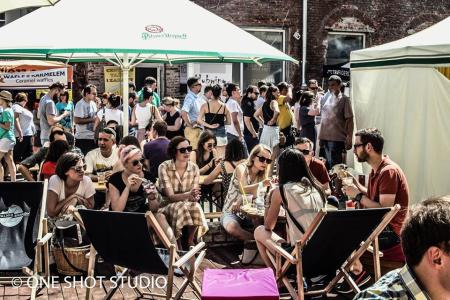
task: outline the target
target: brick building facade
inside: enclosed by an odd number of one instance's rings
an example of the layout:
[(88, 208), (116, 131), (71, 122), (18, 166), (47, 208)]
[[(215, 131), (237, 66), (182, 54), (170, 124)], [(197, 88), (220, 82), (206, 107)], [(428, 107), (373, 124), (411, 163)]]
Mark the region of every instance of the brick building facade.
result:
[[(327, 0), (314, 1), (308, 0), (306, 79), (313, 78), (322, 79), (322, 70), (324, 65), (333, 62), (342, 62), (346, 60), (350, 50), (361, 47), (365, 48), (395, 40), (421, 30), (441, 20), (450, 15), (450, 0), (357, 0), (335, 1)], [(272, 29), (283, 31), (284, 35), (285, 52), (300, 61), (302, 57), (302, 38), (297, 35), (302, 33), (302, 10), (303, 0), (270, 0), (266, 1), (252, 0), (193, 0), (199, 5), (244, 29), (257, 28), (261, 30)], [(180, 67), (165, 65), (161, 70), (161, 84), (164, 90), (162, 94), (181, 97), (184, 92), (183, 86), (180, 82)], [(88, 81), (99, 86), (100, 92), (104, 86), (102, 72), (104, 64), (77, 64), (75, 70), (75, 79), (78, 83), (78, 88)], [(286, 63), (284, 70), (286, 80), (298, 86), (301, 81), (301, 64), (297, 66), (291, 63)], [(240, 43), (231, 37), (224, 36), (222, 41), (230, 43)], [(202, 25), (201, 20), (197, 20), (200, 31)], [(192, 21), (192, 16), (187, 19)]]

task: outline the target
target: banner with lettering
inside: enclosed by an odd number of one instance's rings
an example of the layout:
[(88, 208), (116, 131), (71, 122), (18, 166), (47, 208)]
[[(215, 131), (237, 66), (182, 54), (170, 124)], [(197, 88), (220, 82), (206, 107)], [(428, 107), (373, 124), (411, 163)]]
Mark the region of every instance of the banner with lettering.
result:
[[(123, 96), (122, 95), (122, 77), (121, 70), (119, 67), (111, 66), (105, 66), (104, 69), (105, 91), (105, 92), (112, 93)], [(130, 69), (129, 74), (128, 82), (131, 82), (129, 81), (135, 82), (135, 69)]]
[(15, 72), (0, 73), (0, 89), (19, 89), (42, 88), (48, 88), (52, 84), (58, 81), (66, 85), (68, 81), (68, 72), (67, 68), (53, 68), (55, 69), (39, 70), (35, 71)]

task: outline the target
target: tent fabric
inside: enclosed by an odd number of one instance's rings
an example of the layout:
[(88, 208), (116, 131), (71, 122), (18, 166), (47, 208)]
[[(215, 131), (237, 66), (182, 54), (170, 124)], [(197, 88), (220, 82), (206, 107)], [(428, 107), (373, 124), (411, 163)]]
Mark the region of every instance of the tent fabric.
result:
[(402, 168), (407, 178), (410, 190), (410, 203), (416, 203), (428, 197), (436, 195), (450, 194), (450, 186), (447, 181), (450, 176), (450, 157), (448, 153), (450, 146), (450, 119), (448, 115), (450, 111), (450, 81), (434, 67), (393, 67), (373, 69), (352, 69), (352, 100), (354, 107), (356, 125), (358, 129), (370, 127), (376, 127), (382, 131), (385, 140), (384, 151)]
[(450, 16), (445, 19), (417, 33), (411, 35), (399, 40), (373, 47), (356, 51), (352, 51), (350, 56), (352, 68), (364, 68), (388, 66), (403, 65), (450, 65), (450, 34), (444, 34), (450, 32)]
[[(40, 59), (76, 62), (97, 61), (118, 61), (122, 53), (127, 53), (132, 62), (183, 63), (191, 61), (202, 62), (236, 62), (259, 63), (281, 60), (299, 63), (296, 60), (229, 22), (188, 0), (129, 0), (125, 3), (119, 1), (101, 0), (61, 0), (56, 6), (43, 7), (5, 26), (0, 29), (0, 40), (9, 41), (0, 45), (0, 58)], [(79, 20), (76, 24), (76, 35), (67, 34), (67, 26), (51, 26), (51, 28), (31, 25), (32, 24), (41, 24), (43, 20), (51, 20), (51, 24), (66, 24), (68, 16), (79, 15)], [(99, 22), (91, 12), (104, 11), (107, 6), (108, 14), (104, 16), (105, 22)]]
[(59, 1), (60, 0), (1, 0), (0, 3), (0, 13), (16, 9), (32, 7), (39, 7), (44, 6), (53, 5)]

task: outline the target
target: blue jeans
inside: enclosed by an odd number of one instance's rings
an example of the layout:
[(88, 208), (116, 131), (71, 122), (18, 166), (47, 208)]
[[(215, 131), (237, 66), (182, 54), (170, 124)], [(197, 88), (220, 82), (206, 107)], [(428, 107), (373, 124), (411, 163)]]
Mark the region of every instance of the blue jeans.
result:
[(334, 165), (343, 163), (343, 153), (345, 153), (345, 142), (341, 141), (330, 141), (322, 140), (325, 149), (327, 164), (331, 169)]
[[(229, 133), (227, 133), (227, 139), (228, 143), (232, 141), (233, 140), (238, 140), (239, 138), (239, 137)], [(244, 138), (242, 141), (242, 143), (244, 147), (245, 154), (245, 158), (247, 158), (249, 154), (248, 149)]]

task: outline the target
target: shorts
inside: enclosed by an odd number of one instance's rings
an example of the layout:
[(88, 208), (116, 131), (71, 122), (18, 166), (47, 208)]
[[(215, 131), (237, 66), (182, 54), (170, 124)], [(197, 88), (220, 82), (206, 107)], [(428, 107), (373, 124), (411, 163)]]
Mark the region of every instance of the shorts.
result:
[(251, 220), (247, 218), (242, 218), (237, 215), (237, 214), (229, 212), (223, 212), (220, 219), (220, 222), (223, 228), (227, 228), (225, 227), (231, 222), (235, 222), (239, 224), (242, 228), (252, 228), (253, 226), (253, 224)]
[(7, 138), (3, 138), (1, 139), (0, 140), (0, 152), (5, 153), (6, 153), (14, 149), (15, 143), (15, 141), (11, 141), (11, 140)]
[(217, 142), (217, 146), (226, 146), (227, 142), (227, 136), (226, 131), (224, 125), (223, 127), (219, 127), (215, 129), (207, 129), (212, 132), (216, 138)]

